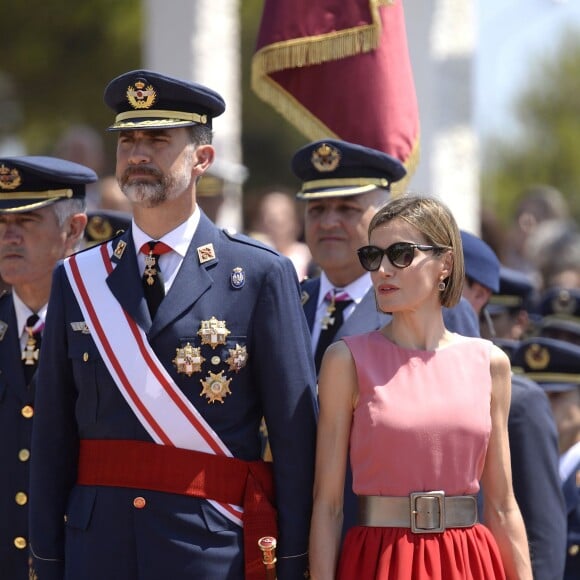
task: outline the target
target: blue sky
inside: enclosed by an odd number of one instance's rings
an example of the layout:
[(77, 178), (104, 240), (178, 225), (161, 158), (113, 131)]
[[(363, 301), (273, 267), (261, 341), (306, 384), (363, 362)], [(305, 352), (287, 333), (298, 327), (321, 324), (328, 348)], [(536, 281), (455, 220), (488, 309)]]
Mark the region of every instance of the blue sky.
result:
[(580, 33), (580, 0), (477, 0), (478, 46), (474, 65), (475, 83), (475, 121), (481, 137), (493, 134), (517, 133), (518, 126), (511, 110), (514, 98), (525, 87), (538, 59), (554, 53), (566, 27), (576, 27)]

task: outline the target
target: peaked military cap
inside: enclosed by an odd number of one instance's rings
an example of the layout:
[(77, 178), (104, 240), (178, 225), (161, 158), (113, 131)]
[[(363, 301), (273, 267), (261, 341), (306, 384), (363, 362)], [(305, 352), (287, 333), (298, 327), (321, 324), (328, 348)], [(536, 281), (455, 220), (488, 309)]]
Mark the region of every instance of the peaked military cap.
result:
[(575, 342), (580, 342), (580, 289), (570, 288), (551, 288), (542, 295), (539, 303), (538, 312), (541, 319), (538, 325), (538, 331), (540, 335), (555, 335), (564, 333), (572, 337), (576, 337)]
[(486, 307), (490, 314), (495, 314), (504, 311), (515, 311), (524, 310), (529, 311), (532, 307), (532, 303), (534, 292), (534, 284), (532, 279), (526, 273), (510, 268), (504, 266), (500, 266), (499, 277), (499, 290), (490, 297), (488, 305)]
[(118, 76), (107, 85), (104, 95), (105, 103), (117, 113), (114, 124), (107, 129), (112, 131), (138, 129), (158, 129), (190, 126), (200, 124), (211, 127), (213, 118), (222, 114), (225, 110), (225, 102), (219, 94), (208, 87), (189, 81), (173, 78), (153, 71), (143, 70), (134, 70)]
[(500, 263), (495, 253), (489, 245), (479, 237), (471, 233), (462, 230), (460, 233), (462, 242), (465, 266), (465, 272), (467, 277), (496, 293), (500, 290)]
[(383, 152), (356, 144), (334, 139), (325, 139), (308, 144), (297, 151), (292, 158), (291, 165), (292, 172), (303, 182), (296, 198), (307, 200), (312, 199), (362, 194), (377, 188), (390, 189), (391, 184), (400, 180), (406, 175), (406, 169), (399, 160)]
[(514, 372), (523, 374), (537, 383), (548, 392), (558, 392), (572, 390), (580, 386), (580, 346), (563, 341), (545, 337), (536, 337), (524, 340), (513, 354), (512, 365)]
[(97, 181), (98, 177), (94, 171), (80, 164), (58, 158), (42, 156), (21, 156), (17, 157), (0, 157), (0, 213), (13, 213), (30, 211), (44, 207), (62, 199), (69, 199), (74, 198), (85, 199), (85, 185)]
[(84, 233), (84, 239), (86, 246), (89, 246), (106, 241), (110, 239), (119, 233), (128, 229), (132, 221), (132, 217), (130, 213), (116, 210), (110, 210), (98, 209), (86, 212), (88, 220)]

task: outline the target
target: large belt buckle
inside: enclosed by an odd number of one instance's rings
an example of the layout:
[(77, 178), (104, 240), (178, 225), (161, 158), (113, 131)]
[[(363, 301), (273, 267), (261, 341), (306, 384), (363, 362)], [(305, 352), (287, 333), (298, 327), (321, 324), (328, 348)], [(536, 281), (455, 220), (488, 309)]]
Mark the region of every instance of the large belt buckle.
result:
[(410, 494), (410, 515), (411, 531), (418, 534), (425, 533), (440, 533), (445, 531), (445, 491), (433, 491), (431, 492), (415, 492)]

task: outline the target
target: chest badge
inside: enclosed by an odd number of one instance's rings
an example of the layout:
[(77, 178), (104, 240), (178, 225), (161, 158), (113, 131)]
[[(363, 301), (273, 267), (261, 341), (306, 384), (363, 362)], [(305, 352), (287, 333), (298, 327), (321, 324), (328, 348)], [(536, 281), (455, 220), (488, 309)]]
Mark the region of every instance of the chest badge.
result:
[(220, 321), (213, 317), (209, 320), (202, 320), (197, 334), (201, 337), (202, 345), (209, 345), (213, 348), (221, 344), (226, 344), (227, 337), (231, 332), (227, 329), (225, 321)]
[(213, 404), (217, 401), (223, 404), (224, 397), (231, 394), (231, 391), (229, 385), (232, 379), (223, 376), (223, 370), (216, 374), (210, 371), (206, 379), (200, 381), (203, 387), (200, 396), (205, 396), (209, 403)]
[(237, 289), (241, 289), (245, 284), (245, 274), (243, 268), (237, 267), (232, 270), (230, 280), (232, 288)]
[(229, 366), (229, 370), (232, 371), (238, 372), (246, 366), (248, 358), (247, 350), (245, 345), (241, 346), (237, 343), (234, 349), (228, 349), (229, 352), (229, 356), (226, 360), (226, 362)]
[(0, 341), (2, 341), (5, 335), (8, 328), (8, 324), (5, 322), (1, 320), (0, 321)]
[(176, 368), (179, 374), (184, 374), (190, 377), (193, 373), (201, 371), (201, 366), (205, 359), (201, 354), (201, 349), (193, 347), (189, 342), (184, 347), (176, 349), (176, 356), (172, 361)]

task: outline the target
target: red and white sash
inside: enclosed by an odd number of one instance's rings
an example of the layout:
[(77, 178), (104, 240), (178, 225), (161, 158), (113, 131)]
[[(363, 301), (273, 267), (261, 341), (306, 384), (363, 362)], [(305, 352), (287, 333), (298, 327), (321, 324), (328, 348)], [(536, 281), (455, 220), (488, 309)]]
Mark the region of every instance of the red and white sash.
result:
[[(163, 366), (150, 346), (145, 333), (124, 310), (112, 294), (105, 280), (115, 267), (110, 259), (112, 243), (100, 245), (100, 251), (84, 252), (66, 259), (64, 263), (67, 275), (92, 337), (111, 375), (125, 399), (155, 443), (229, 457), (233, 457), (230, 451), (183, 393)], [(241, 526), (242, 507), (207, 500), (233, 522)]]

